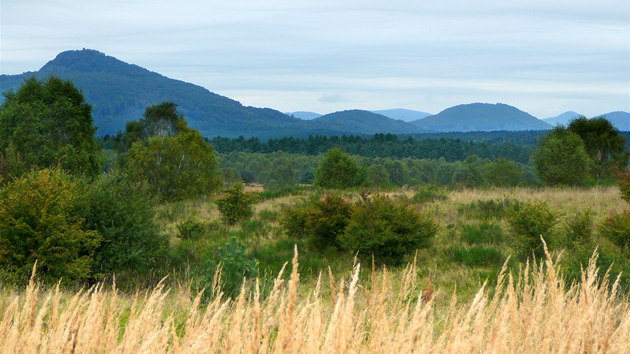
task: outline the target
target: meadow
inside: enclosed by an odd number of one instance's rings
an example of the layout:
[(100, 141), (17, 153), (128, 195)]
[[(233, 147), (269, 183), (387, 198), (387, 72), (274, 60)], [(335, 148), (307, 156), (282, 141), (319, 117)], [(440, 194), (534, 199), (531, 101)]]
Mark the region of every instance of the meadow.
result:
[[(238, 282), (238, 291), (228, 294), (220, 287), (221, 268), (208, 277), (214, 281), (200, 285), (184, 270), (161, 280), (158, 284), (140, 283), (120, 289), (112, 282), (77, 289), (38, 283), (36, 273), (26, 287), (1, 286), (0, 293), (0, 353), (36, 352), (174, 352), (304, 353), (425, 352), (465, 353), (486, 352), (623, 353), (630, 347), (630, 311), (624, 275), (616, 268), (609, 268), (612, 248), (600, 234), (597, 225), (626, 207), (617, 187), (577, 188), (509, 188), (445, 190), (427, 189), (397, 189), (379, 192), (389, 198), (407, 200), (438, 223), (438, 232), (430, 247), (409, 255), (402, 266), (383, 266), (353, 254), (313, 249), (309, 242), (287, 235), (279, 221), (283, 210), (304, 202), (321, 191), (305, 188), (266, 197), (256, 186), (250, 192), (259, 194), (252, 219), (234, 226), (219, 226), (220, 214), (214, 202), (202, 200), (171, 203), (158, 207), (159, 223), (177, 249), (187, 242), (190, 249), (215, 240), (180, 240), (181, 224), (193, 220), (199, 225), (216, 225), (207, 236), (220, 239), (237, 238), (258, 261), (257, 277)], [(512, 203), (545, 202), (557, 217), (543, 258), (526, 260), (518, 256), (505, 214)], [(566, 237), (567, 229), (578, 211), (589, 209), (592, 215), (594, 244), (581, 271)], [(357, 198), (357, 191), (343, 191), (345, 199)]]

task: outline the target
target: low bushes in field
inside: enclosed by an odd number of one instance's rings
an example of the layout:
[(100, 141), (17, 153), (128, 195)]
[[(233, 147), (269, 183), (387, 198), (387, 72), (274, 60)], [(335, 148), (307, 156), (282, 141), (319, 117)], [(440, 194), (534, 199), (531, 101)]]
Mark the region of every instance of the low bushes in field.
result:
[(426, 185), (424, 186), (420, 186), (412, 198), (412, 201), (416, 203), (424, 203), (428, 202), (437, 201), (447, 200), (449, 195), (446, 188), (440, 187), (433, 185)]
[(369, 256), (373, 256), (380, 262), (390, 264), (400, 263), (406, 254), (412, 253), (415, 249), (428, 247), (437, 231), (437, 227), (433, 220), (419, 212), (406, 200), (392, 200), (382, 195), (364, 196), (359, 202), (351, 203), (336, 195), (328, 195), (292, 208), (287, 208), (284, 212), (282, 224), (289, 235), (310, 238), (319, 249), (331, 246)]
[(557, 222), (556, 217), (550, 210), (546, 203), (542, 202), (530, 202), (526, 203), (522, 203), (510, 209), (507, 219), (514, 238), (514, 246), (524, 258), (533, 255), (537, 257), (544, 257), (543, 243), (541, 239), (550, 240), (550, 234), (553, 227)]
[(255, 200), (254, 197), (244, 192), (244, 188), (242, 183), (235, 183), (232, 187), (221, 194), (216, 199), (216, 203), (224, 223), (228, 225), (233, 225), (249, 219), (253, 216), (253, 205)]

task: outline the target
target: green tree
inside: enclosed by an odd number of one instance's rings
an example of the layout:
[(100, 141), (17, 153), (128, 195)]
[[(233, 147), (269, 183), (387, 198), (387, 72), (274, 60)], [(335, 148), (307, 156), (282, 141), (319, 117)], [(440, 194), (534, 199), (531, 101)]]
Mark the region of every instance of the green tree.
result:
[(316, 171), (315, 184), (321, 187), (343, 189), (358, 186), (365, 180), (365, 174), (356, 161), (349, 155), (339, 148), (332, 148), (326, 152)]
[(146, 142), (150, 137), (164, 137), (173, 136), (187, 129), (187, 124), (185, 119), (182, 114), (178, 112), (176, 103), (166, 101), (159, 104), (150, 106), (146, 108), (142, 119), (135, 121), (130, 121), (126, 123), (126, 130), (124, 136), (124, 143), (123, 145), (125, 150), (129, 149), (135, 142), (140, 141)]
[(176, 135), (163, 137), (158, 136), (150, 137), (145, 144), (137, 141), (126, 154), (124, 158), (124, 168), (131, 181), (138, 183), (146, 180), (151, 190), (162, 199), (168, 201), (188, 199), (193, 197), (210, 195), (221, 187), (221, 176), (216, 155), (213, 148), (203, 138), (197, 130), (188, 129)]
[(232, 187), (217, 197), (216, 202), (220, 213), (225, 224), (229, 225), (233, 225), (239, 222), (250, 219), (253, 215), (254, 211), (253, 210), (254, 198), (250, 195), (244, 192), (244, 188), (241, 182), (234, 184)]
[(163, 262), (169, 240), (160, 231), (155, 217), (154, 204), (154, 199), (150, 194), (148, 186), (144, 183), (129, 182), (121, 173), (112, 172), (100, 175), (95, 181), (84, 186), (82, 192), (82, 202), (80, 213), (84, 221), (83, 229), (94, 230), (102, 236), (102, 242), (94, 254), (94, 276), (101, 277), (115, 273), (119, 279), (128, 274), (143, 274), (158, 267)]
[(5, 96), (5, 101), (0, 107), (0, 155), (4, 155), (9, 167), (10, 174), (17, 175), (27, 172), (34, 168), (45, 168), (59, 166), (71, 174), (93, 176), (97, 174), (99, 170), (97, 155), (99, 149), (95, 136), (95, 130), (91, 113), (92, 108), (86, 102), (82, 93), (70, 82), (53, 77), (43, 82), (33, 78), (27, 79), (16, 92), (9, 91)]
[(389, 174), (387, 170), (383, 165), (379, 164), (374, 164), (369, 167), (367, 171), (367, 175), (368, 183), (373, 186), (378, 187), (385, 187), (390, 185), (390, 181)]
[(592, 171), (594, 176), (599, 179), (613, 177), (615, 172), (624, 170), (628, 162), (629, 155), (625, 148), (625, 139), (613, 125), (608, 120), (603, 117), (598, 117), (590, 119), (582, 116), (571, 121), (568, 127), (568, 130), (580, 136), (584, 143), (585, 149), (587, 153), (594, 162)]
[(545, 182), (551, 185), (577, 185), (583, 183), (589, 175), (591, 161), (585, 149), (583, 140), (576, 134), (562, 127), (557, 127), (542, 139), (538, 147), (534, 152), (532, 158), (537, 175)]
[(62, 277), (67, 280), (81, 280), (90, 276), (93, 262), (93, 255), (102, 240), (97, 230), (86, 230), (80, 211), (78, 183), (67, 174), (57, 169), (51, 170), (45, 169), (38, 171), (34, 171), (10, 182), (0, 192), (0, 267), (7, 271), (16, 275), (18, 279), (28, 279), (34, 263), (38, 261), (38, 274), (45, 279), (57, 279)]
[(484, 177), (485, 181), (490, 185), (503, 187), (516, 186), (521, 182), (523, 175), (522, 168), (518, 163), (502, 158), (498, 158), (497, 160), (487, 165), (485, 170)]

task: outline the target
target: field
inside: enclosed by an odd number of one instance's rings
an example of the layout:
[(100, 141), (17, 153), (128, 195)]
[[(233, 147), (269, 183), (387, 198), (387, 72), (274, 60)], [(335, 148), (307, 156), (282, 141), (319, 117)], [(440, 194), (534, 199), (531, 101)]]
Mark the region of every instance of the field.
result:
[[(396, 190), (385, 192), (390, 198), (411, 198), (417, 207), (435, 218), (440, 228), (432, 246), (407, 259), (407, 265), (387, 268), (373, 265), (349, 254), (316, 253), (307, 245), (284, 234), (277, 220), (282, 208), (306, 200), (314, 192), (310, 190), (259, 200), (252, 221), (220, 231), (224, 235), (248, 239), (248, 251), (260, 258), (260, 279), (247, 281), (235, 297), (222, 295), (216, 284), (207, 286), (202, 295), (193, 284), (166, 278), (159, 285), (140, 290), (118, 290), (108, 283), (80, 290), (38, 284), (36, 276), (23, 291), (7, 286), (0, 289), (0, 353), (32, 352), (245, 352), (338, 352), (446, 352), (450, 353), (509, 352), (623, 353), (630, 348), (630, 311), (627, 294), (617, 274), (605, 274), (593, 257), (573, 284), (565, 281), (565, 273), (573, 271), (564, 261), (574, 256), (564, 249), (563, 231), (577, 211), (590, 208), (596, 226), (610, 215), (626, 208), (616, 187), (584, 189), (501, 189), (448, 191), (424, 193), (414, 190)], [(516, 260), (500, 201), (545, 201), (558, 218), (546, 257), (536, 263)], [(193, 216), (201, 223), (215, 223), (220, 215), (212, 202), (196, 201), (162, 206), (159, 213), (162, 227), (174, 235), (180, 222)], [(355, 193), (346, 192), (346, 198), (356, 197)], [(604, 242), (596, 232), (595, 239)], [(186, 243), (175, 238), (171, 242)]]

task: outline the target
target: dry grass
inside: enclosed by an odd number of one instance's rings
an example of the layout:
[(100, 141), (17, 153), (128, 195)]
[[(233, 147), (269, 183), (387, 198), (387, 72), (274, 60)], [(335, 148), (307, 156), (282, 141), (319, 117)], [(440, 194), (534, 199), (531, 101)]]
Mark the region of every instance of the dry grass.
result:
[(483, 286), (471, 302), (459, 305), (454, 294), (450, 305), (443, 308), (434, 304), (432, 288), (420, 289), (415, 264), (409, 265), (396, 285), (387, 271), (372, 271), (371, 280), (359, 284), (359, 264), (347, 280), (335, 280), (331, 274), (325, 281), (321, 276), (309, 293), (301, 291), (295, 254), (290, 280), (286, 281), (279, 275), (271, 292), (263, 298), (255, 285), (233, 301), (216, 296), (208, 305), (200, 306), (200, 296), (191, 301), (185, 290), (168, 291), (160, 286), (151, 292), (130, 297), (99, 287), (73, 294), (65, 294), (59, 288), (44, 292), (33, 282), (21, 293), (0, 292), (0, 353), (48, 352), (53, 353), (79, 352), (172, 353), (259, 353), (263, 352), (290, 353), (330, 352), (335, 353), (481, 353), (624, 353), (630, 349), (630, 321), (628, 299), (619, 296), (607, 276), (598, 280), (594, 260), (585, 271), (581, 283), (568, 287), (564, 284), (550, 257), (540, 266), (527, 266), (516, 276), (502, 272), (497, 285), (488, 288)]

